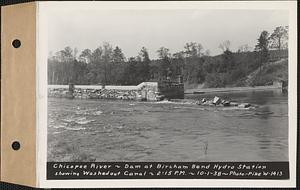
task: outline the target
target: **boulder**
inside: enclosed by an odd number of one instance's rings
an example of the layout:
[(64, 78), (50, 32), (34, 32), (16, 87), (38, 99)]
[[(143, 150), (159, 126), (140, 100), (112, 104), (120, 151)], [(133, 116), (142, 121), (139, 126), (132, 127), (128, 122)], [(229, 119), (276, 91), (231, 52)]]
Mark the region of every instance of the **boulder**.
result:
[(231, 101), (230, 103), (230, 101), (225, 101), (222, 103), (224, 107), (226, 107), (230, 106)]
[(123, 100), (123, 96), (117, 96), (116, 98), (121, 100), (122, 98)]
[(247, 108), (251, 106), (251, 104), (247, 103), (243, 103), (237, 106), (240, 108)]
[(204, 98), (202, 99), (202, 103), (206, 102), (207, 100), (208, 99)]
[(142, 96), (139, 94), (136, 95), (136, 100), (141, 101), (142, 100)]
[(205, 102), (201, 105), (211, 105), (209, 106), (214, 105), (216, 104), (213, 104), (213, 100), (210, 100)]
[(229, 102), (230, 106), (238, 106), (238, 103), (236, 102), (230, 102), (230, 104)]
[(156, 98), (157, 101), (160, 101), (164, 99), (166, 97), (163, 95), (157, 95)]
[(203, 102), (202, 105), (208, 105), (209, 103), (209, 101), (205, 101), (207, 102)]
[(220, 98), (216, 96), (215, 96), (213, 100), (213, 104), (217, 105), (221, 103), (221, 98)]

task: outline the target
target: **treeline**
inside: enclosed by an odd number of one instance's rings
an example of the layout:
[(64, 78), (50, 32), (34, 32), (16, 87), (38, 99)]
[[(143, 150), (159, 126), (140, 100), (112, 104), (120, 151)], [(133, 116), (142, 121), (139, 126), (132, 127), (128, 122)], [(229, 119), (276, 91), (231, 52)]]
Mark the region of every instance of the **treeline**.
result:
[(182, 51), (171, 54), (168, 48), (162, 47), (157, 50), (158, 59), (154, 60), (150, 59), (147, 49), (142, 47), (137, 56), (126, 58), (119, 46), (113, 47), (110, 43), (105, 43), (94, 50), (86, 49), (79, 53), (78, 50), (67, 47), (53, 55), (50, 55), (48, 59), (48, 84), (67, 84), (71, 83), (80, 85), (87, 84), (118, 85), (136, 85), (145, 81), (162, 81), (175, 79), (178, 75), (182, 75), (184, 83), (197, 84), (204, 83), (206, 87), (221, 87), (233, 85), (240, 86), (244, 85), (241, 79), (245, 78), (248, 74), (260, 67), (263, 63), (278, 57), (272, 55), (273, 51), (282, 52), (287, 49), (288, 27), (281, 26), (276, 28), (270, 36), (268, 32), (263, 31), (259, 37), (255, 49), (251, 48), (247, 45), (240, 46), (237, 52), (230, 51), (230, 41), (225, 41), (218, 46), (224, 52), (217, 56), (209, 56), (209, 50), (204, 50), (203, 46), (199, 43), (194, 42), (186, 43)]

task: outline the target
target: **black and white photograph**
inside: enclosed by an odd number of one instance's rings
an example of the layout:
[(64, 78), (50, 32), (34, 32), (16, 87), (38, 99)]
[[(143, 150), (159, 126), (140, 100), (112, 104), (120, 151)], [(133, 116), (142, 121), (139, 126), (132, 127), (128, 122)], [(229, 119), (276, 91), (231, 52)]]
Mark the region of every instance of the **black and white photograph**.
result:
[[(290, 186), (295, 183), (296, 121), (295, 113), (296, 77), (296, 28), (294, 4), (287, 2), (143, 2), (69, 2), (57, 3), (39, 3), (39, 25), (38, 48), (39, 52), (38, 79), (38, 105), (39, 109), (38, 122), (41, 127), (39, 131), (39, 165), (43, 167), (41, 181), (43, 187), (53, 187), (57, 182), (62, 183), (64, 187), (70, 187), (75, 184), (81, 187), (81, 179), (91, 182), (87, 187), (96, 187), (101, 181), (101, 187), (159, 187), (181, 187), (185, 185), (195, 187), (231, 186), (282, 187)], [(211, 179), (222, 180), (212, 184)], [(171, 180), (181, 180), (175, 184)]]
[(1, 133), (0, 186), (11, 188), (5, 184), (45, 189), (84, 188), (182, 188), (294, 188), (298, 186), (299, 172), (298, 83), (298, 33), (297, 0), (226, 1), (40, 1), (11, 3), (5, 2), (1, 9), (1, 118)]
[[(102, 9), (91, 8), (61, 9), (47, 17), (47, 159), (48, 163), (86, 163), (113, 162), (120, 163), (141, 162), (145, 163), (172, 162), (180, 163), (191, 162), (207, 163), (214, 162), (289, 162), (290, 148), (289, 134), (291, 129), (289, 124), (290, 66), (290, 13), (288, 9), (273, 8), (204, 8), (198, 6), (186, 8), (168, 8), (157, 8), (125, 8)], [(165, 167), (171, 169), (177, 166), (173, 164)]]
[(1, 4), (1, 72), (0, 187), (11, 189), (10, 184), (20, 188), (128, 188), (293, 188), (299, 186), (299, 143), (297, 83), (298, 75), (297, 2), (293, 0), (247, 1), (226, 1), (61, 1), (5, 2)]

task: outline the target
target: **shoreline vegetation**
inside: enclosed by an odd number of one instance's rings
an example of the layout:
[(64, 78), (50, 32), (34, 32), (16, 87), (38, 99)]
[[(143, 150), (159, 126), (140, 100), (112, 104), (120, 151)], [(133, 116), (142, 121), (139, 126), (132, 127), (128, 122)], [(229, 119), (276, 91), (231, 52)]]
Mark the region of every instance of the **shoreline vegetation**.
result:
[(288, 26), (277, 26), (271, 34), (266, 31), (262, 31), (258, 37), (256, 46), (254, 48), (250, 47), (246, 44), (240, 46), (236, 52), (232, 51), (228, 40), (220, 43), (219, 47), (223, 53), (215, 56), (210, 55), (209, 50), (205, 50), (201, 43), (195, 42), (190, 42), (185, 44), (182, 51), (171, 53), (169, 49), (165, 47), (160, 47), (157, 51), (158, 59), (150, 59), (147, 47), (142, 47), (137, 56), (126, 58), (119, 46), (113, 47), (110, 43), (106, 42), (94, 50), (86, 49), (79, 53), (76, 48), (67, 47), (60, 51), (55, 53), (50, 53), (48, 59), (48, 85), (66, 85), (70, 84), (79, 85), (100, 85), (107, 86), (111, 85), (120, 86), (135, 86), (143, 82), (149, 82), (172, 81), (177, 80), (179, 76), (187, 92), (193, 90), (198, 92), (209, 91), (213, 91), (217, 88), (223, 88), (217, 91), (224, 91), (224, 88), (228, 90), (250, 89), (254, 86), (270, 86), (274, 83), (278, 82), (282, 82), (284, 88), (288, 85)]

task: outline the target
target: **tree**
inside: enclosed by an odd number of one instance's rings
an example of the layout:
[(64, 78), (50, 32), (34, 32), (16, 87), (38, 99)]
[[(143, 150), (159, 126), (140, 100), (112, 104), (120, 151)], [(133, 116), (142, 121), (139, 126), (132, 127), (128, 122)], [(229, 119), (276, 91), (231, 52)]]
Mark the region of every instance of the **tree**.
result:
[(103, 50), (101, 46), (100, 46), (94, 50), (91, 55), (91, 61), (89, 65), (88, 66), (89, 73), (88, 74), (88, 81), (92, 84), (97, 84), (103, 81), (104, 76), (103, 78), (102, 66), (103, 68), (102, 60)]
[(159, 71), (159, 75), (158, 80), (163, 80), (167, 79), (172, 71), (170, 70), (171, 62), (170, 56), (169, 49), (164, 47), (162, 47), (157, 51), (158, 55), (159, 59), (160, 57), (158, 69)]
[(141, 60), (138, 65), (138, 70), (139, 74), (141, 77), (140, 76), (141, 81), (146, 81), (150, 79), (150, 61), (151, 63), (149, 56), (149, 54), (146, 48), (144, 47), (143, 46), (139, 53), (139, 57), (141, 57)]
[(252, 48), (247, 44), (246, 44), (239, 46), (238, 50), (239, 54), (241, 52), (250, 52)]
[(103, 52), (102, 47), (99, 47), (97, 48), (92, 52), (91, 57), (91, 61), (95, 64), (100, 64), (102, 57)]
[(91, 61), (92, 55), (92, 51), (90, 49), (87, 49), (83, 50), (79, 56), (79, 60), (85, 63), (90, 63)]
[(288, 26), (282, 27), (284, 26), (279, 26), (275, 28), (275, 29), (271, 35), (269, 39), (270, 39), (270, 47), (273, 48), (280, 50), (283, 49), (287, 49), (288, 45)]
[(203, 49), (203, 46), (199, 43), (193, 42), (189, 42), (191, 43), (186, 43), (185, 47), (184, 45), (185, 50), (185, 54), (189, 57), (196, 57), (194, 56), (200, 57), (204, 55), (203, 51), (202, 53)]
[(225, 41), (221, 43), (220, 42), (219, 48), (224, 52), (230, 50), (230, 42), (231, 41), (227, 40)]
[(210, 56), (210, 51), (211, 50), (207, 49), (204, 54), (206, 56)]
[(148, 50), (144, 47), (143, 46), (139, 53), (139, 55), (142, 59), (142, 61), (146, 61), (149, 62), (150, 60)]
[(162, 59), (170, 57), (169, 49), (164, 47), (161, 47), (157, 50), (158, 56), (161, 60)]
[(183, 51), (179, 51), (181, 52), (174, 53), (173, 56), (175, 59), (183, 59), (184, 58), (185, 52)]
[(235, 60), (232, 52), (228, 49), (222, 54), (223, 61), (222, 59), (222, 63), (223, 63), (221, 66), (221, 72), (227, 72), (227, 73), (231, 72), (233, 68), (234, 68), (236, 64), (235, 65)]
[[(256, 44), (255, 50), (259, 52), (260, 61), (259, 68), (261, 74), (261, 72), (263, 63), (267, 62), (269, 59), (269, 48), (268, 50), (269, 44), (269, 33), (266, 31), (262, 31), (259, 38), (258, 39), (257, 46)], [(261, 77), (259, 74), (259, 79), (261, 79)]]
[(137, 85), (138, 83), (136, 73), (137, 75), (137, 71), (136, 64), (137, 66), (137, 61), (135, 57), (130, 57), (129, 59), (128, 57), (128, 62), (125, 64), (127, 65), (124, 70), (124, 84), (129, 85)]
[(56, 53), (56, 59), (57, 59), (61, 62), (69, 62), (73, 60), (74, 60), (74, 58), (73, 49), (70, 47), (68, 46), (66, 47), (62, 50)]
[(102, 80), (102, 82), (105, 86), (109, 81), (110, 83), (111, 74), (112, 76), (111, 70), (111, 66), (110, 64), (112, 61), (113, 48), (112, 48), (111, 44), (107, 43), (109, 42), (104, 42), (103, 45), (103, 53), (102, 57), (104, 65), (104, 80)]
[(112, 45), (107, 42), (104, 42), (102, 48), (103, 46), (103, 58), (106, 63), (109, 63), (111, 60), (113, 54), (113, 50)]
[(75, 47), (73, 50), (73, 58), (76, 59), (77, 59), (78, 49)]
[(269, 44), (269, 33), (266, 31), (262, 31), (259, 38), (258, 39), (257, 45), (255, 46), (255, 50), (259, 52), (260, 54), (261, 64), (268, 61), (269, 59), (269, 48), (268, 50)]
[(56, 53), (55, 60), (56, 62), (61, 63), (62, 63), (61, 66), (56, 66), (59, 67), (59, 71), (52, 71), (51, 76), (52, 74), (52, 81), (55, 77), (57, 81), (58, 81), (62, 84), (67, 84), (74, 81), (75, 73), (76, 56), (75, 54), (77, 50), (76, 49), (75, 47), (74, 51), (71, 47), (67, 46), (62, 50)]
[(112, 57), (113, 63), (121, 63), (125, 61), (125, 57), (121, 49), (120, 49), (117, 45), (113, 51)]
[(120, 49), (117, 45), (113, 51), (112, 58), (112, 64), (111, 73), (112, 73), (110, 77), (111, 84), (122, 84), (123, 80), (124, 67), (125, 57), (121, 49)]

